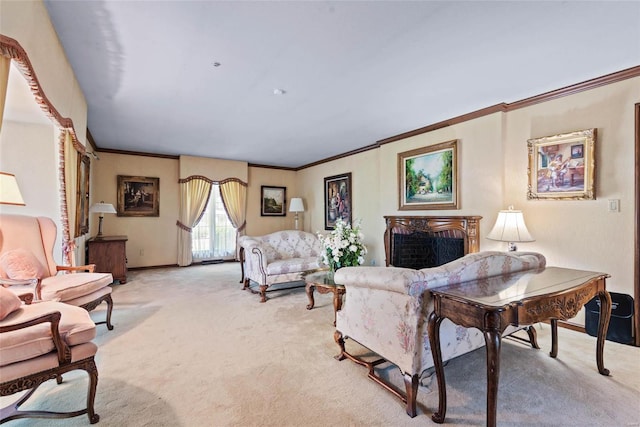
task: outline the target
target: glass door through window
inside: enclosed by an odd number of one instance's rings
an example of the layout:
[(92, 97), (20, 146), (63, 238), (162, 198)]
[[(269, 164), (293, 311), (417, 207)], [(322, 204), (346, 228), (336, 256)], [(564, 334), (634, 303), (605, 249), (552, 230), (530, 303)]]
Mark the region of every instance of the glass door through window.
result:
[(229, 220), (220, 195), (219, 186), (214, 184), (211, 191), (211, 195), (208, 204), (200, 221), (192, 230), (192, 254), (195, 262), (203, 262), (217, 260), (231, 260), (235, 259), (236, 249), (236, 230)]

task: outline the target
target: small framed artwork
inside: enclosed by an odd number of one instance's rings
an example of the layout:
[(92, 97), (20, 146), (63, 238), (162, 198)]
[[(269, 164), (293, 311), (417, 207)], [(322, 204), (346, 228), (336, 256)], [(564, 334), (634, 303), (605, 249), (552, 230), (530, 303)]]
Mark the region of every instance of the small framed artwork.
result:
[(592, 200), (596, 198), (595, 193), (595, 144), (598, 131), (594, 128), (528, 140), (528, 182), (527, 199), (542, 199), (559, 200), (563, 199), (578, 200)]
[(334, 230), (336, 222), (339, 218), (350, 224), (352, 223), (352, 198), (351, 173), (344, 173), (346, 174), (337, 175), (324, 178), (324, 192), (325, 230)]
[(438, 144), (409, 151), (398, 154), (399, 210), (459, 209), (459, 204), (457, 140), (453, 140)]
[(144, 217), (159, 217), (159, 178), (151, 177), (127, 176), (118, 175), (117, 193), (117, 216)]
[(261, 216), (286, 216), (286, 187), (265, 186), (261, 186)]

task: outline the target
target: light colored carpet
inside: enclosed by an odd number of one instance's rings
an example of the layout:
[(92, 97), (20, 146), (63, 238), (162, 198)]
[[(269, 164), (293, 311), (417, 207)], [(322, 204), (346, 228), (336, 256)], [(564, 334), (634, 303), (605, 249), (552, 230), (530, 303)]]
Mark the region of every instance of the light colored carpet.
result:
[[(436, 379), (425, 375), (418, 396), (418, 417), (408, 418), (401, 402), (366, 377), (366, 369), (347, 360), (339, 362), (332, 357), (339, 352), (334, 340), (332, 295), (316, 295), (316, 308), (308, 312), (306, 295), (303, 288), (268, 294), (271, 300), (261, 305), (258, 296), (241, 290), (239, 265), (235, 262), (215, 265), (130, 272), (128, 284), (114, 286), (113, 332), (99, 325), (97, 338), (99, 379), (96, 404), (101, 426), (402, 426), (435, 425), (430, 418), (438, 403)], [(549, 325), (538, 325), (540, 350), (534, 350), (518, 342), (503, 341), (498, 408), (498, 424), (504, 426), (639, 426), (640, 419), (640, 349), (607, 341), (605, 348), (605, 366), (611, 370), (610, 378), (598, 374), (595, 361), (595, 338), (561, 328), (558, 359), (549, 358), (550, 340)], [(447, 425), (485, 425), (485, 350), (479, 350), (450, 361), (445, 369), (448, 389)], [(86, 398), (86, 374), (67, 374), (61, 386), (50, 380), (32, 399), (29, 407), (79, 409)], [(64, 420), (20, 420), (8, 424), (17, 426), (88, 425), (87, 416)], [(382, 373), (400, 387), (403, 383), (397, 369), (383, 366)], [(347, 340), (347, 349), (364, 355), (367, 351)], [(91, 314), (97, 320), (104, 318), (100, 309)]]

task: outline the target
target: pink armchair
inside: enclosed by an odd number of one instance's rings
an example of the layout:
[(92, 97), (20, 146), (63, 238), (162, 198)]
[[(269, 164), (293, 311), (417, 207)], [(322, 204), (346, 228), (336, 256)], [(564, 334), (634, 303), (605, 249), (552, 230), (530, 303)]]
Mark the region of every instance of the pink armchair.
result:
[[(14, 402), (0, 409), (0, 424), (12, 420), (23, 418), (67, 418), (87, 414), (90, 423), (99, 422), (99, 416), (93, 411), (98, 377), (98, 373), (94, 358), (98, 348), (92, 341), (96, 334), (95, 325), (86, 310), (63, 303), (47, 301), (24, 306), (14, 293), (0, 286), (0, 396), (8, 396), (28, 390)], [(28, 400), (42, 383), (55, 378), (60, 384), (63, 374), (75, 370), (85, 370), (89, 377), (86, 408), (70, 412), (60, 412), (33, 410), (20, 410), (21, 406)], [(38, 395), (40, 400), (47, 395)]]
[(90, 312), (103, 302), (107, 303), (106, 321), (107, 329), (112, 330), (111, 317), (113, 305), (111, 295), (112, 289), (109, 285), (114, 281), (111, 273), (94, 273), (94, 264), (72, 267), (56, 265), (52, 255), (56, 237), (56, 225), (50, 218), (19, 215), (0, 214), (0, 284), (18, 294), (33, 292), (36, 301), (56, 301), (81, 307)]

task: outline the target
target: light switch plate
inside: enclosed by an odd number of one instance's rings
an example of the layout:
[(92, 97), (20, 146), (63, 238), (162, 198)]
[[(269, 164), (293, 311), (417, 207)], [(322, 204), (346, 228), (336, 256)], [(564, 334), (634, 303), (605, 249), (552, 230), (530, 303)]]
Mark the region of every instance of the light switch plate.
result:
[(608, 208), (609, 212), (619, 212), (620, 206), (619, 207), (620, 201), (619, 199), (609, 199), (608, 202)]

